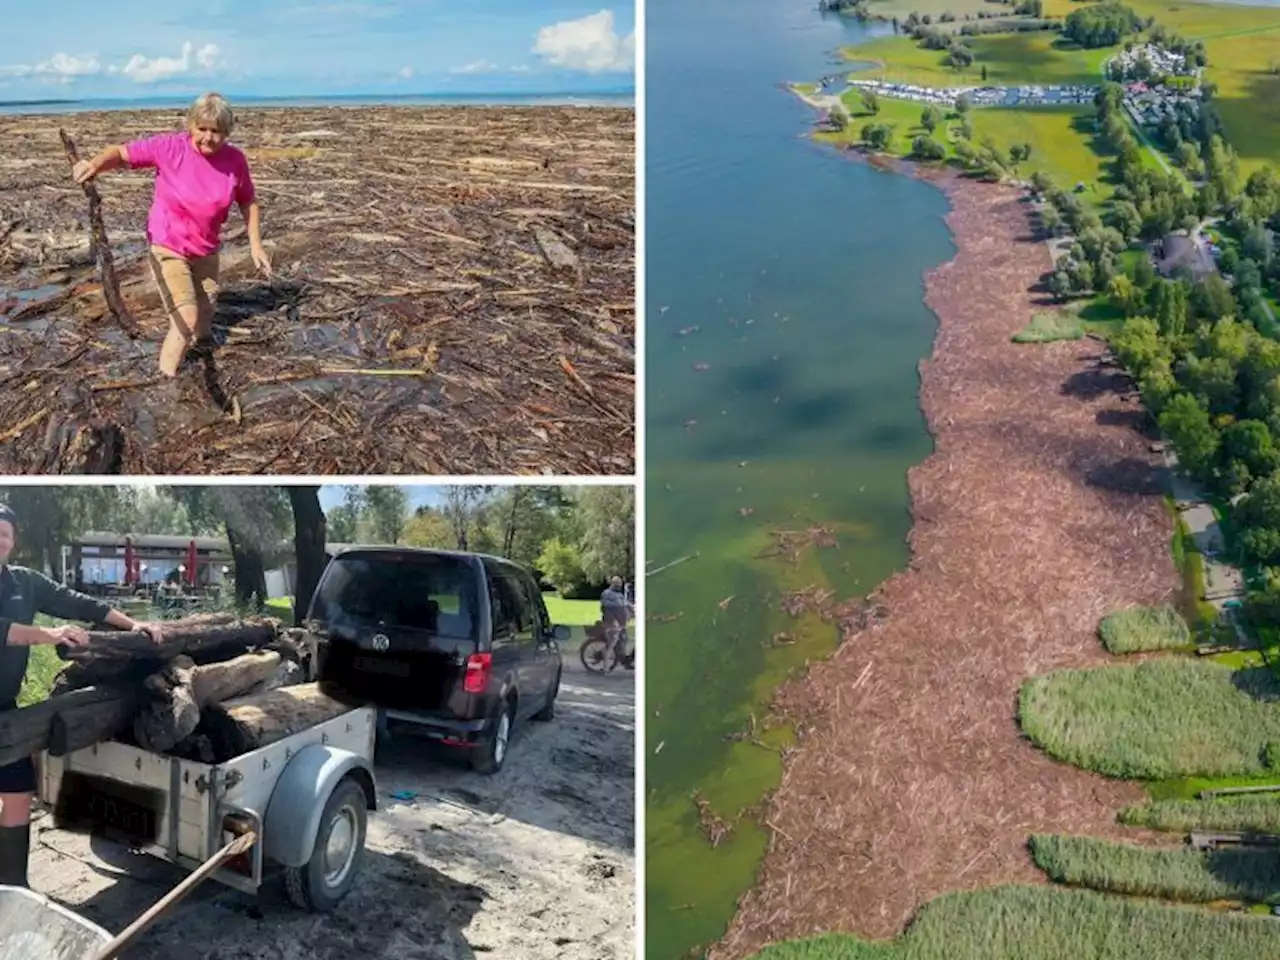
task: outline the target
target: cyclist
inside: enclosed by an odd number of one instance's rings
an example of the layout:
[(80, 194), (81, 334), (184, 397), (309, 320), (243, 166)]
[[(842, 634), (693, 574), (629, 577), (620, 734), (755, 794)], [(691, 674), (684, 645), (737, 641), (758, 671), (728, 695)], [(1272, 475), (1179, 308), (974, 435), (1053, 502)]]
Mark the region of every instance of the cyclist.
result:
[(621, 577), (613, 576), (600, 598), (602, 623), (614, 653), (614, 660), (610, 667), (610, 671), (620, 662), (628, 669), (633, 669), (633, 658), (627, 655), (627, 624), (633, 611)]

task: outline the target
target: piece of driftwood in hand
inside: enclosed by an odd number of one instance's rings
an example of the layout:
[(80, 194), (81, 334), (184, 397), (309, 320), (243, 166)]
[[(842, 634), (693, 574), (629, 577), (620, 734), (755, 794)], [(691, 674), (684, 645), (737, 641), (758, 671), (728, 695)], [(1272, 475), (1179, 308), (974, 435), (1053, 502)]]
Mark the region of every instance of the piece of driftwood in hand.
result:
[(323, 689), (317, 682), (278, 688), (263, 694), (243, 697), (207, 707), (204, 711), (197, 734), (207, 737), (217, 762), (224, 762), (324, 722), (352, 709), (352, 704), (333, 695), (333, 691)]
[(60, 679), (59, 688), (70, 689), (99, 684), (105, 681), (142, 683), (160, 665), (184, 654), (198, 664), (224, 660), (254, 648), (266, 647), (278, 641), (280, 621), (269, 617), (252, 617), (228, 622), (197, 617), (163, 623), (163, 640), (158, 644), (146, 631), (110, 632), (90, 631), (90, 642), (85, 646), (67, 649), (63, 655), (70, 663)]
[(0, 767), (33, 755), (48, 747), (56, 721), (62, 715), (76, 716), (84, 711), (90, 711), (120, 698), (118, 691), (102, 688), (87, 688), (51, 698), (31, 706), (0, 712)]
[[(110, 312), (123, 331), (131, 338), (138, 338), (137, 324), (126, 308), (120, 293), (119, 285), (101, 211), (102, 204), (101, 197), (91, 179), (85, 182), (82, 187), (89, 201), (89, 215), (92, 247), (100, 270), (104, 297)], [(73, 140), (61, 127), (59, 132), (69, 163), (73, 169), (80, 160)]]
[(275, 675), (283, 660), (278, 652), (243, 654), (227, 661), (197, 665), (189, 657), (179, 656), (144, 682), (146, 701), (133, 721), (133, 734), (139, 746), (157, 752), (167, 752), (193, 733), (199, 725), (202, 711), (206, 706), (246, 694)]

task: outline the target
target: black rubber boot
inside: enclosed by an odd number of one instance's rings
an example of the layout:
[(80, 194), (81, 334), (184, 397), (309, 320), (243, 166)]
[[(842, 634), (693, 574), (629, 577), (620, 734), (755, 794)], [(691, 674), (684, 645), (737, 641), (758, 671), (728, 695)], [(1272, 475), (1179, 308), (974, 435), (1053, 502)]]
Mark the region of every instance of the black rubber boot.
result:
[(28, 887), (28, 868), (30, 837), (30, 824), (19, 827), (0, 827), (0, 885)]

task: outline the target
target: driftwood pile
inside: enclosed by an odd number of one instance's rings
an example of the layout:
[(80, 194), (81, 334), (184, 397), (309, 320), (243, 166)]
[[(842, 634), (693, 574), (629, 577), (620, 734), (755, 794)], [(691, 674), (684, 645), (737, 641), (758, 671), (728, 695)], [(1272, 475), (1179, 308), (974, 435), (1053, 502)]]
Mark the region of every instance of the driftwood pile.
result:
[[(264, 280), (250, 262), (244, 228), (233, 211), (225, 230), (213, 348), (193, 355), (175, 382), (159, 376), (156, 357), (167, 324), (147, 266), (144, 231), (155, 178), (150, 172), (112, 172), (95, 182), (100, 206), (71, 180), (61, 125), (85, 157), (110, 144), (179, 128), (181, 111), (124, 111), (63, 116), (0, 116), (0, 406), (0, 473), (247, 474), (630, 474), (634, 469), (635, 197), (634, 110), (609, 108), (369, 107), (238, 110), (235, 141), (249, 156), (263, 210), (264, 241), (276, 279)], [(101, 213), (109, 251), (92, 239), (90, 203)], [(107, 273), (119, 280), (119, 298), (103, 287)]]
[(298, 631), (282, 631), (278, 620), (264, 617), (241, 619), (220, 615), (199, 615), (167, 623), (161, 645), (144, 632), (91, 631), (88, 646), (59, 650), (69, 662), (56, 681), (50, 698), (37, 705), (0, 713), (0, 765), (46, 750), (56, 757), (112, 738), (154, 751), (210, 763), (221, 763), (344, 712), (351, 706), (304, 682), (309, 655)]

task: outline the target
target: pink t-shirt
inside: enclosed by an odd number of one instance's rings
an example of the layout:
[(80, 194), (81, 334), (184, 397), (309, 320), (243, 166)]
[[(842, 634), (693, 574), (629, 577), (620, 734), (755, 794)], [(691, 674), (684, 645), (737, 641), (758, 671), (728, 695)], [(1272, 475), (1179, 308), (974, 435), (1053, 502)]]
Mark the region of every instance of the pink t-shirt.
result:
[(130, 168), (156, 167), (157, 171), (154, 201), (148, 218), (147, 233), (150, 243), (165, 247), (185, 257), (199, 257), (218, 251), (220, 230), (233, 203), (244, 205), (254, 201), (255, 190), (245, 155), (236, 147), (225, 143), (212, 157), (201, 154), (186, 132), (155, 136), (126, 144)]

